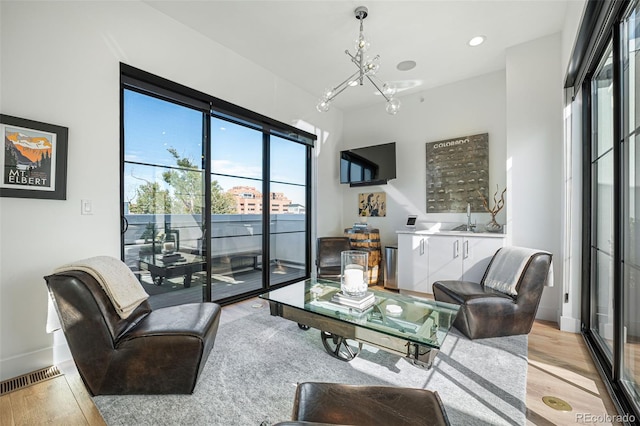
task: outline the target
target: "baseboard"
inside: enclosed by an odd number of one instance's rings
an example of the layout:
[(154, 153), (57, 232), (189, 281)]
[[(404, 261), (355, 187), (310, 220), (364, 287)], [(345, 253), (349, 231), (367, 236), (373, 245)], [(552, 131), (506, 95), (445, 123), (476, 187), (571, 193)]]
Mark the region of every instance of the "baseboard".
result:
[[(36, 351), (21, 354), (0, 360), (0, 381), (4, 381), (16, 377), (38, 370), (70, 360), (72, 357), (67, 344), (62, 335), (61, 343)], [(59, 331), (54, 334), (63, 332)], [(58, 342), (58, 339), (53, 340)]]
[(560, 330), (575, 333), (581, 333), (581, 320), (574, 318), (565, 316), (561, 316), (560, 321)]

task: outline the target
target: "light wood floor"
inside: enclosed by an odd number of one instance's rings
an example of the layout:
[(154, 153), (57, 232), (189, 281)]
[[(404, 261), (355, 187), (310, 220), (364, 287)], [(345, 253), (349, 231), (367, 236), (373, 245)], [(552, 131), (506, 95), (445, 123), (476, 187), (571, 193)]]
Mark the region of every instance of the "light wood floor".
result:
[[(587, 347), (581, 335), (560, 331), (556, 323), (536, 320), (528, 341), (528, 365), (527, 388), (527, 425), (551, 425), (588, 424), (611, 424), (618, 425), (623, 423), (607, 421), (618, 414), (589, 354)], [(546, 396), (558, 397), (572, 406), (572, 411), (566, 412), (555, 410), (544, 404), (542, 398)]]
[[(580, 335), (559, 331), (555, 323), (536, 321), (529, 337), (529, 362), (527, 382), (527, 425), (562, 425), (586, 423), (611, 424), (610, 422), (593, 421), (594, 416), (613, 416), (617, 414)], [(105, 425), (71, 362), (59, 366), (64, 375), (0, 396), (0, 426), (45, 424), (54, 425)], [(569, 412), (563, 412), (552, 409), (542, 402), (544, 395), (562, 399), (571, 405), (573, 410)], [(229, 316), (234, 316), (234, 310), (242, 309), (244, 304), (255, 303), (253, 299), (223, 308)], [(592, 414), (592, 421), (579, 421)]]

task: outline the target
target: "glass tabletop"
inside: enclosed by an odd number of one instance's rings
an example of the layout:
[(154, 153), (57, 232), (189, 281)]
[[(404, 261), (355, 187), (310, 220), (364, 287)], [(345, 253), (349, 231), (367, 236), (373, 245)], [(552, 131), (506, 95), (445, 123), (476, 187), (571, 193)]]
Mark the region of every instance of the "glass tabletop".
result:
[(369, 290), (375, 299), (373, 306), (363, 310), (353, 308), (334, 301), (336, 293), (340, 293), (340, 283), (311, 278), (276, 290), (263, 293), (260, 298), (349, 323), (385, 334), (439, 349), (443, 342), (457, 314), (459, 306), (447, 303), (384, 291)]

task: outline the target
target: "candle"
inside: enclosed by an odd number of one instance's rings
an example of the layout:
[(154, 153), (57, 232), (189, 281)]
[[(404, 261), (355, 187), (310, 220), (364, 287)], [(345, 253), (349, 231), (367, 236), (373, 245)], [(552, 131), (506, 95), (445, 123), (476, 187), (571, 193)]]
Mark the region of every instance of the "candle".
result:
[(364, 279), (364, 272), (359, 265), (347, 265), (344, 272), (344, 279), (345, 291), (353, 293), (361, 292), (363, 287)]
[(173, 242), (167, 242), (163, 243), (163, 248), (164, 252), (169, 253), (174, 251), (175, 246)]

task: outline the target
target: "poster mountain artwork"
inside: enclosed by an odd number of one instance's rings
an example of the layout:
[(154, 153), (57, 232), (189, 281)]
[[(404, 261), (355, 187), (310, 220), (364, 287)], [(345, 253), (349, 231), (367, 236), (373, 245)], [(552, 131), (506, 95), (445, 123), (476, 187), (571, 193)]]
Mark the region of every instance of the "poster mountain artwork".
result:
[(2, 187), (6, 188), (48, 190), (54, 191), (55, 187), (55, 172), (56, 134), (14, 126), (4, 125), (2, 131), (4, 138), (4, 150), (2, 158), (3, 168)]

